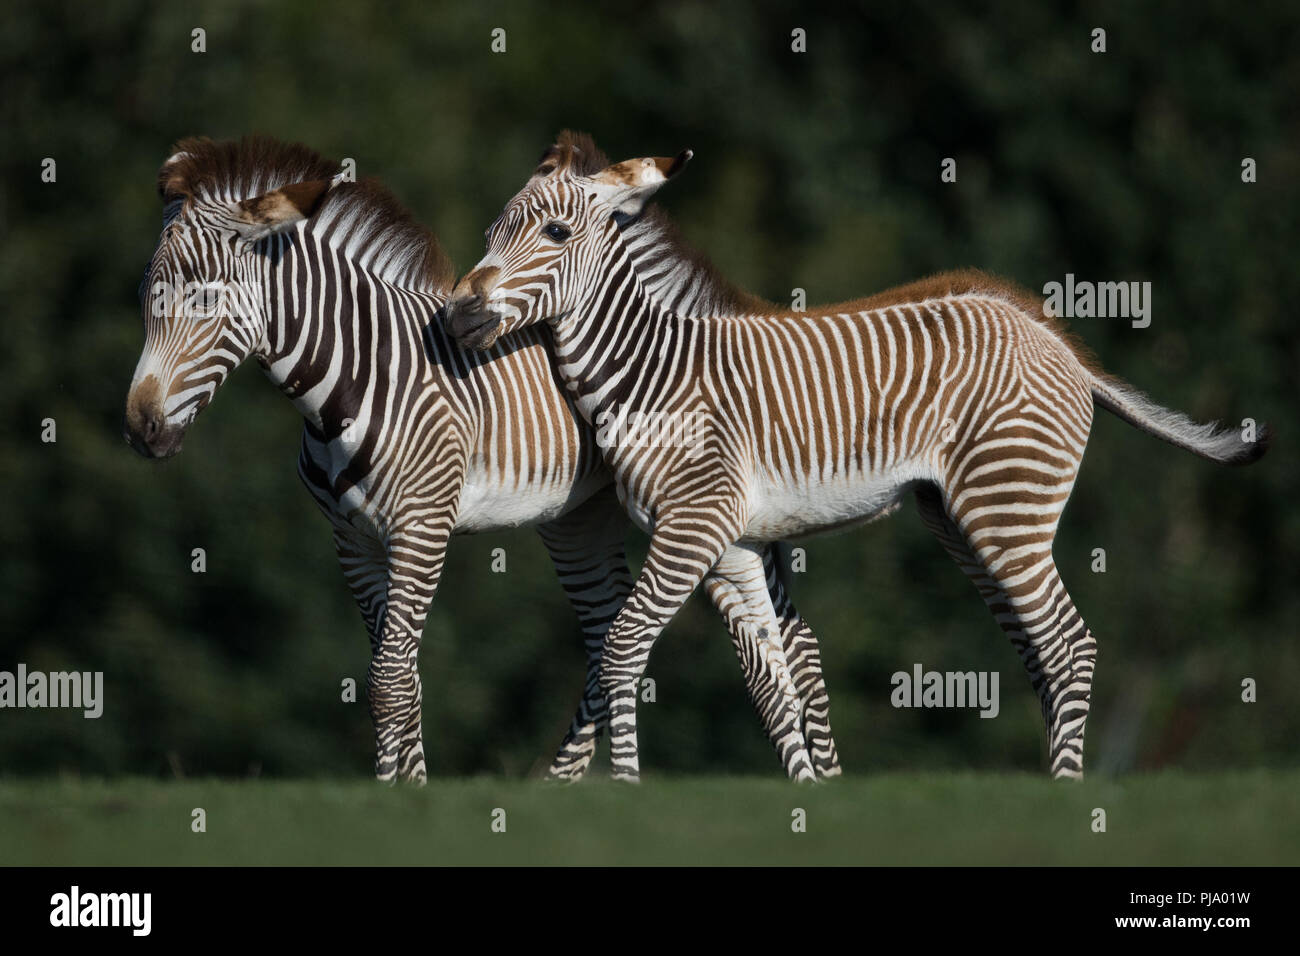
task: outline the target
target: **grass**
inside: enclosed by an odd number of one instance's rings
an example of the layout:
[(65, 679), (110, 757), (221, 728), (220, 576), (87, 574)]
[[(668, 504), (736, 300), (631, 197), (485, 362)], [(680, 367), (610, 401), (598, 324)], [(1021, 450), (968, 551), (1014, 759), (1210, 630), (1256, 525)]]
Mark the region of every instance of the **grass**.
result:
[[(1294, 864), (1300, 860), (1300, 770), (1209, 774), (1163, 773), (1062, 785), (1032, 775), (966, 774), (896, 774), (843, 778), (821, 787), (801, 787), (770, 778), (655, 777), (634, 788), (595, 778), (570, 787), (496, 778), (438, 779), (425, 788), (388, 788), (367, 780), (0, 780), (0, 863), (25, 865), (356, 864), (1115, 864), (1143, 865)], [(196, 806), (206, 810), (206, 833), (191, 833), (191, 813)], [(1106, 810), (1106, 833), (1094, 833), (1091, 826), (1094, 807)], [(794, 808), (806, 810), (806, 833), (791, 832)], [(491, 831), (494, 808), (506, 810), (506, 833)]]

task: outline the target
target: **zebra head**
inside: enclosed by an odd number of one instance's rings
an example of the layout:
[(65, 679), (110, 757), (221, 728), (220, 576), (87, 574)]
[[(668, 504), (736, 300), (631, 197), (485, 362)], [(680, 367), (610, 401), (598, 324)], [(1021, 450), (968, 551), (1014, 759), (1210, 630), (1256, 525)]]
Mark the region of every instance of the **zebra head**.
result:
[(619, 225), (639, 215), (655, 192), (686, 165), (692, 154), (688, 149), (672, 158), (638, 158), (611, 165), (590, 176), (534, 175), (487, 231), (487, 254), (457, 285), (443, 312), (446, 330), (464, 348), (487, 349), (502, 335), (539, 322), (561, 320), (596, 292), (602, 280), (602, 266), (612, 247), (621, 247)]
[(146, 340), (127, 395), (123, 437), (138, 452), (148, 458), (166, 458), (179, 451), (186, 429), (233, 370), (252, 353), (265, 350), (266, 326), (260, 292), (271, 249), (257, 247), (258, 241), (293, 227), (312, 213), (338, 178), (298, 182), (242, 199), (194, 185), (193, 155), (180, 151), (165, 162), (159, 174), (159, 191), (164, 204), (164, 228), (139, 289)]

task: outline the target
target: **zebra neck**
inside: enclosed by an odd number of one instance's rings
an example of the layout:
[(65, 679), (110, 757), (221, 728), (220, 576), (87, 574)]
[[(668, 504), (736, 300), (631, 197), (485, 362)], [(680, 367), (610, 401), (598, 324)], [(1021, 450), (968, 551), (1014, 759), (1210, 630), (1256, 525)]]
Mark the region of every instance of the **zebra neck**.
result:
[(446, 298), (443, 294), (410, 290), (392, 285), (349, 259), (341, 250), (329, 247), (306, 232), (287, 236), (264, 285), (267, 324), (262, 364), (269, 378), (293, 402), (308, 423), (327, 437), (367, 417), (368, 394), (396, 375), (420, 377), (427, 366), (425, 332)]
[(632, 264), (647, 293), (664, 308), (682, 316), (726, 316), (767, 310), (772, 304), (742, 289), (724, 277), (710, 261), (683, 241), (672, 224), (662, 212), (652, 209), (622, 228), (620, 234)]
[(689, 325), (648, 295), (629, 259), (624, 256), (612, 271), (610, 281), (599, 283), (591, 298), (553, 325), (553, 339), (558, 371), (586, 422), (596, 424), (604, 413), (615, 413), (652, 404), (665, 378), (664, 371), (689, 343)]

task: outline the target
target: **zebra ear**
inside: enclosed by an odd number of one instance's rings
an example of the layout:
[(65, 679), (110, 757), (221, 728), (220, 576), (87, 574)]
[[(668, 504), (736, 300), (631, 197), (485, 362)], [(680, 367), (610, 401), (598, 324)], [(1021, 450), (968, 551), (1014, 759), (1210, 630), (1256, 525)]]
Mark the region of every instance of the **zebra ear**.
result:
[(591, 177), (599, 198), (614, 208), (616, 214), (631, 217), (639, 215), (648, 201), (658, 189), (682, 170), (693, 155), (692, 150), (685, 150), (674, 157), (649, 157), (629, 160), (609, 166)]
[(178, 200), (184, 198), (186, 186), (181, 171), (181, 162), (192, 157), (191, 153), (184, 151), (178, 151), (168, 158), (162, 165), (160, 169), (157, 184), (159, 195), (166, 206)]
[(239, 238), (241, 252), (263, 238), (286, 230), (314, 214), (329, 191), (343, 179), (342, 175), (329, 179), (306, 181), (289, 185), (259, 196), (237, 202), (233, 206), (233, 226)]

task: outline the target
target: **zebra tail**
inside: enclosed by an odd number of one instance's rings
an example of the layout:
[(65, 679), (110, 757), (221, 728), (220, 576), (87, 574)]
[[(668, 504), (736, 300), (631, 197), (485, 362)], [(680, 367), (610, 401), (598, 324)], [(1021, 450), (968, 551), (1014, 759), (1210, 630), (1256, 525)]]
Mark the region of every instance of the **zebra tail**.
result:
[(1265, 454), (1274, 435), (1270, 426), (1261, 424), (1256, 427), (1253, 441), (1247, 438), (1245, 428), (1224, 427), (1217, 423), (1202, 424), (1194, 421), (1180, 412), (1164, 408), (1133, 387), (1115, 378), (1092, 372), (1091, 390), (1095, 404), (1145, 432), (1208, 460), (1227, 465), (1243, 465), (1253, 463)]

